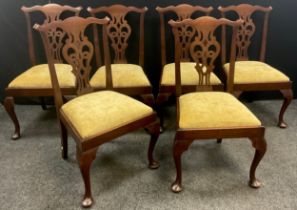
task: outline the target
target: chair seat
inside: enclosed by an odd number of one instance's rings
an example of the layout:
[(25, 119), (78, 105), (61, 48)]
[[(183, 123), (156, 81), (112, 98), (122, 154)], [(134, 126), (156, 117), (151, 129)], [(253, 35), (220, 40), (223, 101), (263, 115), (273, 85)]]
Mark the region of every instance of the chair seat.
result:
[[(24, 72), (18, 76), (12, 81), (10, 83), (7, 88), (28, 88), (37, 89), (48, 88), (52, 88), (49, 69), (47, 64), (41, 64), (32, 67)], [(72, 68), (71, 65), (65, 64), (55, 64), (56, 70), (57, 75), (60, 87), (63, 88), (71, 88), (75, 87), (75, 76), (72, 72)]]
[(249, 127), (261, 126), (261, 122), (253, 115), (251, 111), (247, 108), (231, 94), (223, 92), (197, 92), (183, 95), (179, 98), (180, 114), (179, 127), (185, 129), (194, 129), (217, 128)]
[(110, 91), (100, 91), (80, 96), (70, 101), (62, 106), (60, 110), (61, 113), (69, 122), (75, 129), (80, 136), (84, 140), (100, 135), (113, 130), (114, 129), (120, 127), (147, 116), (153, 113), (152, 108), (134, 99), (122, 94), (116, 92)]
[[(238, 61), (236, 62), (235, 63), (234, 84), (258, 83), (281, 82), (289, 82), (290, 80), (287, 76), (278, 70), (265, 63), (257, 61)], [(224, 65), (224, 70), (228, 76), (229, 68), (229, 63), (228, 63)]]
[[(133, 64), (113, 64), (111, 65), (112, 73), (113, 87), (117, 88), (122, 87), (120, 88), (129, 87), (149, 87), (151, 86), (149, 81), (146, 75), (141, 66)], [(93, 76), (90, 81), (91, 86), (94, 88), (105, 88), (106, 86), (105, 66), (102, 66), (97, 70)]]
[[(180, 63), (181, 67), (181, 81), (182, 85), (197, 85), (198, 83), (199, 76), (195, 67), (196, 63), (194, 62), (182, 62)], [(175, 63), (168, 63), (170, 64), (166, 64), (163, 68), (163, 72), (161, 80), (161, 85), (175, 85)], [(218, 77), (213, 73), (211, 73), (210, 79), (210, 83), (213, 85), (217, 85), (222, 84), (222, 83)]]

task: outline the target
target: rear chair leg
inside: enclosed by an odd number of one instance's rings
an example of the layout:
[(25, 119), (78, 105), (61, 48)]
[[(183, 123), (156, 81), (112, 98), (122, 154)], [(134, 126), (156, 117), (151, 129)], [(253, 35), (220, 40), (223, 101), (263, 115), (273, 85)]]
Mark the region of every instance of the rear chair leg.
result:
[(222, 139), (220, 138), (218, 138), (217, 141), (218, 144), (221, 144), (222, 143)]
[(291, 102), (293, 98), (293, 93), (292, 89), (288, 89), (284, 90), (280, 90), (280, 91), (282, 94), (284, 98), (284, 101), (279, 114), (279, 119), (278, 126), (281, 128), (286, 128), (287, 126), (288, 125), (284, 122), (283, 117), (284, 119), (284, 114), (287, 108)]
[(41, 106), (43, 110), (47, 110), (47, 107), (45, 102), (45, 98), (43, 97), (39, 97), (39, 98), (41, 105)]
[(11, 139), (15, 140), (20, 138), (20, 127), (19, 122), (16, 115), (14, 108), (14, 98), (10, 96), (7, 96), (4, 101), (4, 105), (5, 109), (10, 117), (14, 124), (15, 129), (14, 133), (11, 138)]
[(63, 123), (60, 120), (61, 132), (61, 149), (62, 157), (63, 159), (67, 159), (68, 157), (68, 137), (67, 130)]
[(155, 122), (151, 124), (147, 127), (146, 128), (151, 135), (150, 144), (149, 142), (148, 156), (149, 166), (147, 166), (151, 169), (157, 169), (159, 166), (159, 162), (154, 160), (153, 156), (153, 152), (157, 141), (160, 133), (160, 126), (159, 122), (155, 121), (157, 122)]
[(250, 169), (250, 175), (249, 186), (253, 188), (257, 188), (261, 187), (261, 184), (259, 180), (257, 180), (255, 175), (256, 169), (263, 157), (266, 152), (267, 148), (266, 140), (263, 138), (252, 138), (251, 140), (254, 148), (256, 149), (253, 161), (252, 162)]
[(168, 101), (171, 94), (165, 93), (159, 93), (156, 100), (156, 107), (155, 109), (159, 118), (160, 122), (160, 132), (161, 134), (164, 130), (164, 119), (163, 110), (163, 106), (162, 106), (164, 102)]
[(90, 168), (92, 163), (96, 156), (96, 153), (98, 148), (95, 148), (91, 150), (84, 152), (82, 152), (78, 147), (77, 150), (77, 159), (79, 163), (80, 169), (83, 179), (85, 187), (85, 192), (84, 197), (81, 204), (83, 206), (81, 207), (87, 208), (92, 206), (93, 202), (92, 194), (91, 191), (90, 172)]

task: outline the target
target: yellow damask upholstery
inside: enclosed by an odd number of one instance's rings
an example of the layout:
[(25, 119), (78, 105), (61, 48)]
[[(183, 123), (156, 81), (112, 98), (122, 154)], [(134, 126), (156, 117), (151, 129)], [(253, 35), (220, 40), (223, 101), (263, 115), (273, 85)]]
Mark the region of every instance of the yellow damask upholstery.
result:
[[(143, 70), (141, 66), (133, 64), (113, 64), (111, 65), (112, 73), (113, 87), (117, 88), (118, 87), (145, 87), (150, 86), (150, 83)], [(90, 81), (91, 86), (95, 88), (105, 88), (106, 86), (105, 66), (102, 66), (97, 70), (93, 76)]]
[[(196, 63), (192, 62), (182, 62), (180, 63), (181, 67), (181, 81), (182, 85), (197, 85), (199, 76), (196, 69), (195, 68)], [(169, 63), (171, 64), (166, 64), (163, 68), (163, 74), (161, 80), (161, 85), (175, 85), (175, 63)], [(210, 83), (213, 85), (223, 84), (222, 83), (217, 76), (213, 73), (212, 72), (210, 78)]]
[[(235, 62), (234, 84), (256, 83), (283, 82), (287, 82), (291, 80), (284, 74), (278, 70), (265, 63), (257, 61), (239, 61)], [(224, 65), (224, 70), (228, 76), (229, 68), (229, 63), (228, 63)]]
[(196, 92), (183, 95), (179, 98), (180, 110), (180, 117), (179, 124), (180, 128), (202, 129), (207, 128), (221, 128), (244, 127), (251, 127), (260, 126), (261, 122), (240, 102), (232, 95), (228, 93), (222, 92)]
[[(52, 88), (52, 87), (48, 65), (49, 64), (41, 64), (32, 67), (21, 74), (14, 79), (8, 86), (8, 88), (30, 88), (34, 89), (34, 88), (38, 89), (47, 88)], [(72, 68), (70, 65), (66, 64), (55, 64), (56, 70), (57, 75), (60, 87), (63, 88), (70, 88), (75, 87), (75, 77), (73, 73), (72, 72)]]
[(80, 96), (74, 99), (65, 104), (61, 107), (60, 111), (63, 115), (76, 130), (83, 139), (86, 140), (97, 135), (103, 134), (116, 128), (120, 127), (149, 115), (153, 112), (152, 108), (134, 99), (122, 94), (116, 92), (110, 91), (100, 91)]

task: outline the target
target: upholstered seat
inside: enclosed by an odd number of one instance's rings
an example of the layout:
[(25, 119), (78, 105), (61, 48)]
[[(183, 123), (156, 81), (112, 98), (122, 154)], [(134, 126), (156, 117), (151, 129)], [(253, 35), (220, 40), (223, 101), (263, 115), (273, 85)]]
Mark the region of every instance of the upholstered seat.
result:
[(110, 91), (101, 91), (99, 92), (91, 93), (76, 98), (63, 105), (60, 110), (64, 116), (75, 129), (79, 134), (83, 140), (111, 131), (118, 127), (123, 126), (127, 124), (135, 121), (144, 117), (152, 114), (153, 112), (152, 108), (132, 98), (122, 94), (116, 92)]
[(183, 95), (179, 98), (180, 116), (179, 127), (183, 129), (192, 128), (196, 129), (205, 128), (221, 128), (244, 127), (250, 127), (261, 126), (261, 122), (240, 102), (232, 95), (228, 93), (222, 92), (197, 92), (195, 93), (190, 93)]
[[(267, 64), (262, 62), (256, 61), (237, 61), (236, 63), (235, 61), (234, 80), (234, 84), (254, 83), (285, 82), (289, 82), (290, 80), (287, 76), (278, 70)], [(224, 65), (224, 70), (228, 76), (229, 67), (229, 63), (228, 63)]]
[[(47, 64), (41, 64), (32, 67), (15, 78), (8, 86), (8, 88), (34, 88), (38, 89), (47, 88), (52, 88), (49, 69)], [(68, 88), (75, 87), (75, 77), (73, 73), (72, 72), (72, 68), (70, 65), (66, 64), (55, 64), (58, 80), (61, 87), (62, 88)]]
[[(136, 87), (145, 86), (150, 87), (150, 83), (145, 74), (141, 66), (133, 64), (112, 64), (111, 67), (112, 71), (112, 75), (113, 87), (117, 88), (118, 87)], [(93, 76), (90, 81), (91, 86), (95, 88), (105, 88), (106, 86), (105, 66), (102, 66), (97, 70)]]
[[(195, 67), (196, 63), (194, 62), (182, 62), (180, 63), (181, 67), (181, 81), (182, 85), (197, 85), (199, 77), (197, 71)], [(170, 63), (165, 65), (163, 69), (163, 73), (161, 81), (161, 85), (175, 85), (175, 63)], [(218, 77), (213, 73), (212, 72), (210, 78), (210, 83), (213, 85), (223, 84), (222, 83)]]

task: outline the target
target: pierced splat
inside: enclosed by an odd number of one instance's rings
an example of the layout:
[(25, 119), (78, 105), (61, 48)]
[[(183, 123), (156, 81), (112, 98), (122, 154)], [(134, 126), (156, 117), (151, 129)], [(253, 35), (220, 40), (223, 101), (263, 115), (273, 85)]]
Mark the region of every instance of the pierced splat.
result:
[(115, 54), (114, 63), (127, 63), (125, 52), (128, 46), (128, 38), (130, 37), (131, 33), (131, 28), (127, 21), (125, 19), (126, 13), (119, 13), (111, 16), (111, 20), (108, 26), (107, 27), (107, 33), (111, 41), (111, 45), (114, 50)]
[[(190, 42), (190, 49), (189, 49), (191, 57), (196, 63), (195, 67), (199, 76), (197, 87), (198, 90), (212, 90), (212, 87), (210, 83), (210, 76), (213, 71), (215, 67), (214, 61), (218, 58), (221, 51), (221, 44), (217, 40), (215, 34), (214, 34), (218, 26), (225, 25), (229, 25), (238, 27), (242, 22), (241, 20), (235, 21), (230, 21), (226, 19), (217, 19), (209, 16), (205, 16), (192, 20), (193, 19), (188, 19), (181, 21), (176, 22), (172, 20), (168, 22), (173, 28), (173, 32), (175, 36), (175, 43), (176, 49), (175, 53), (176, 73), (176, 85), (177, 87), (176, 92), (178, 96), (181, 92), (181, 83), (180, 72), (181, 52), (182, 43), (179, 37), (179, 28), (183, 26), (191, 26), (194, 31), (194, 36)], [(232, 45), (232, 49), (233, 53), (231, 53), (233, 59), (235, 56), (235, 45)], [(235, 37), (235, 32), (233, 30), (233, 37)]]
[(213, 27), (208, 27), (207, 25), (203, 25), (201, 26), (195, 27), (196, 33), (197, 31), (197, 36), (195, 36), (194, 40), (190, 45), (190, 52), (192, 59), (196, 62), (196, 66), (195, 67), (199, 75), (198, 87), (199, 86), (210, 86), (210, 75), (213, 71), (215, 67), (214, 63), (220, 52), (221, 47), (219, 43), (214, 35), (214, 31), (215, 31), (218, 25), (216, 25)]
[[(143, 66), (144, 42), (144, 14), (147, 10), (147, 7), (139, 8), (131, 6), (126, 6), (117, 4), (107, 7), (89, 8), (87, 9), (93, 17), (94, 17), (100, 13), (107, 13), (110, 18), (110, 22), (107, 28), (107, 34), (111, 42), (111, 46), (114, 52), (114, 59), (113, 63), (117, 64), (122, 63), (127, 63), (126, 50), (128, 46), (128, 42), (131, 34), (132, 29), (127, 20), (126, 19), (126, 15), (131, 12), (134, 12), (140, 14), (140, 25), (139, 48), (139, 62), (140, 66)], [(99, 46), (99, 42), (96, 36), (94, 40), (96, 44), (95, 47)], [(98, 33), (96, 28), (94, 28), (94, 35)], [(99, 54), (99, 50), (100, 49), (96, 48), (96, 55)], [(99, 66), (100, 62), (97, 60), (97, 65)], [(99, 55), (96, 56), (100, 57)]]
[(244, 60), (248, 59), (248, 50), (251, 43), (251, 39), (255, 32), (255, 30), (256, 28), (254, 23), (250, 16), (251, 15), (246, 16), (244, 15), (240, 15), (240, 19), (241, 19), (244, 21), (242, 25), (239, 27), (237, 35), (237, 43), (236, 41), (237, 49), (237, 60)]
[[(85, 29), (87, 25), (86, 25), (85, 21), (81, 20), (80, 24), (74, 19), (75, 23), (76, 23), (75, 27), (65, 27), (64, 31), (67, 33), (67, 37), (66, 42), (62, 50), (63, 56), (67, 62), (73, 67), (73, 72), (77, 79), (77, 92), (79, 96), (86, 93), (92, 92), (92, 89), (89, 83), (89, 79), (91, 68), (92, 68), (90, 63), (94, 52), (94, 48), (92, 44), (84, 34)], [(72, 17), (64, 21), (65, 26), (67, 24), (72, 25)]]
[[(224, 8), (219, 6), (219, 10), (222, 12), (222, 16), (225, 17), (225, 13), (231, 11), (232, 11), (236, 12), (238, 16), (243, 22), (239, 28), (238, 29), (236, 45), (237, 47), (237, 60), (249, 60), (249, 58), (248, 51), (251, 44), (251, 40), (253, 36), (255, 33), (256, 27), (253, 20), (251, 16), (257, 11), (265, 12), (266, 13), (265, 18), (265, 22), (263, 28), (263, 33), (264, 35), (266, 30), (267, 32), (268, 13), (273, 9), (271, 7), (253, 6), (254, 5), (244, 4), (239, 4), (241, 5), (233, 6), (229, 6)], [(266, 41), (266, 35), (262, 37), (261, 58), (264, 58)]]
[[(212, 7), (205, 8), (205, 7), (198, 6), (194, 6), (187, 4), (179, 4), (181, 5), (173, 6), (169, 6), (164, 8), (158, 7), (157, 6), (157, 10), (160, 14), (161, 22), (161, 27), (162, 37), (165, 36), (164, 28), (164, 18), (163, 13), (169, 12), (173, 12), (177, 15), (177, 20), (180, 21), (191, 18), (192, 14), (199, 11), (205, 13), (207, 16), (212, 11)], [(187, 26), (183, 25), (177, 28), (178, 35), (181, 43), (181, 61), (185, 62), (190, 61), (190, 57), (189, 52), (191, 41), (194, 35), (195, 35), (195, 31), (191, 26)], [(165, 57), (165, 53), (163, 51), (162, 53), (164, 57)], [(163, 41), (166, 39), (164, 38), (161, 40)], [(165, 45), (165, 43), (162, 44)]]
[(93, 44), (89, 41), (87, 36), (85, 36), (85, 30), (87, 26), (93, 23), (96, 24), (107, 24), (109, 20), (108, 18), (103, 19), (89, 18), (71, 17), (64, 20), (60, 20), (49, 24), (45, 24), (41, 26), (37, 25), (33, 27), (40, 31), (41, 31), (43, 35), (43, 39), (46, 44), (48, 57), (54, 61), (54, 58), (50, 52), (50, 45), (49, 40), (52, 39), (48, 37), (53, 29), (55, 29), (66, 36), (60, 38), (63, 39), (64, 44), (61, 50), (64, 59), (72, 66), (74, 75), (76, 76), (77, 84), (77, 94), (80, 95), (91, 92), (92, 89), (89, 83), (89, 79), (91, 68), (91, 60), (93, 56), (94, 50)]
[[(68, 11), (73, 12), (77, 17), (82, 8), (80, 7), (63, 6), (56, 4), (48, 4), (43, 6), (38, 5), (31, 7), (27, 7), (23, 6), (21, 9), (25, 14), (27, 25), (28, 36), (29, 48), (29, 54), (31, 62), (32, 65), (36, 65), (36, 60), (34, 50), (34, 45), (32, 31), (32, 26), (30, 14), (34, 12), (41, 12), (45, 17), (43, 24), (46, 24), (51, 22), (54, 21), (60, 20), (60, 16), (63, 12)], [(50, 39), (49, 41), (51, 53), (56, 63), (62, 63), (61, 56), (60, 51), (61, 53), (61, 48), (63, 44), (61, 39), (64, 35), (62, 31), (57, 31), (53, 28), (52, 30), (48, 32), (49, 34)]]

